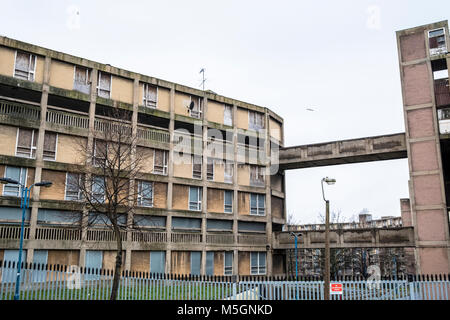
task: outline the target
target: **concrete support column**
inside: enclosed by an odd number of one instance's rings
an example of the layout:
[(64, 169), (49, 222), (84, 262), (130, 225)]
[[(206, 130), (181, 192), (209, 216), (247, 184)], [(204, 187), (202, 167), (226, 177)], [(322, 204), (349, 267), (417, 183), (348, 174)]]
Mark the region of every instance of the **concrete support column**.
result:
[[(87, 143), (87, 150), (93, 150), (94, 137), (95, 123), (95, 116), (97, 93), (98, 71), (97, 69), (92, 69), (91, 74), (90, 102), (89, 111), (89, 127)], [(88, 210), (84, 207), (82, 214), (83, 214), (81, 224), (82, 224), (81, 235), (82, 240), (81, 245), (79, 259), (79, 265), (84, 268), (85, 264), (85, 256), (87, 245), (86, 241), (88, 220), (89, 214)], [(92, 159), (87, 157), (85, 166), (91, 166)], [(89, 181), (90, 177), (86, 177), (86, 181)]]
[(273, 248), (272, 225), (271, 200), (271, 174), (270, 170), (271, 164), (271, 147), (269, 129), (269, 116), (267, 108), (265, 114), (265, 137), (264, 135), (265, 143), (265, 155), (266, 159), (264, 159), (265, 169), (265, 182), (266, 204), (266, 228), (267, 242), (270, 247), (267, 251), (267, 261), (266, 259), (267, 267), (267, 275), (271, 276), (273, 272)]
[(175, 113), (174, 115), (175, 105), (175, 90), (173, 86), (170, 90), (170, 110), (169, 133), (170, 137), (169, 142), (170, 147), (168, 155), (168, 178), (167, 201), (166, 206), (167, 206), (166, 229), (167, 237), (166, 256), (165, 269), (167, 273), (171, 273), (171, 261), (172, 251), (173, 247), (171, 242), (172, 224), (172, 214), (171, 214), (173, 199), (173, 173), (174, 167), (173, 165), (174, 153), (173, 149), (174, 145), (173, 143), (174, 139), (174, 122)]
[[(234, 153), (233, 162), (233, 226), (234, 244), (235, 248), (239, 246), (238, 239), (238, 224), (239, 207), (238, 180), (238, 163), (237, 159), (238, 149), (237, 145), (238, 141), (237, 122), (237, 106), (235, 103), (233, 106), (233, 149)], [(238, 250), (239, 249), (235, 249), (233, 256), (233, 275), (238, 275)]]
[[(38, 139), (36, 147), (36, 163), (33, 183), (39, 182), (41, 181), (43, 162), (43, 152), (46, 123), (46, 119), (49, 87), (51, 58), (49, 57), (45, 57), (44, 64), (44, 71), (42, 92), (40, 106), (40, 124), (38, 134)], [(35, 237), (37, 224), (38, 210), (38, 202), (40, 198), (40, 187), (34, 186), (31, 192), (32, 201), (30, 201), (31, 214), (30, 215), (30, 230), (29, 239), (34, 241)], [(27, 246), (24, 242), (24, 247), (27, 251), (26, 262), (33, 262), (34, 249)]]
[(206, 116), (208, 108), (208, 100), (205, 95), (203, 98), (203, 109), (202, 132), (202, 170), (202, 223), (201, 227), (202, 239), (202, 244), (201, 267), (201, 274), (204, 275), (206, 274), (206, 246), (207, 224), (207, 218), (206, 218), (208, 210), (207, 205), (207, 166), (208, 160), (207, 143), (208, 131), (207, 118)]

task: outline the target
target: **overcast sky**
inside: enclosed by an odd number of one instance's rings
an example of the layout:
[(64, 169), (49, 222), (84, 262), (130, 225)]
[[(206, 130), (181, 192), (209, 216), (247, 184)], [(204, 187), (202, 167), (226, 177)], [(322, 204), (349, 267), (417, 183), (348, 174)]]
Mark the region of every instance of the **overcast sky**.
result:
[[(200, 68), (206, 68), (207, 88), (225, 96), (270, 108), (284, 119), (286, 147), (296, 145), (403, 132), (404, 123), (395, 31), (447, 19), (450, 12), (450, 1), (363, 1), (245, 1), (241, 0), (213, 1), (92, 1), (35, 1), (3, 0), (0, 15), (0, 34), (8, 37), (200, 89)], [(293, 170), (286, 172), (287, 211), (302, 223), (318, 222), (318, 213), (324, 211), (320, 182), (324, 176), (336, 178), (337, 184), (326, 189), (332, 211), (339, 211), (348, 219), (365, 208), (375, 217), (400, 215), (399, 199), (408, 197), (408, 165), (406, 159), (388, 161)]]

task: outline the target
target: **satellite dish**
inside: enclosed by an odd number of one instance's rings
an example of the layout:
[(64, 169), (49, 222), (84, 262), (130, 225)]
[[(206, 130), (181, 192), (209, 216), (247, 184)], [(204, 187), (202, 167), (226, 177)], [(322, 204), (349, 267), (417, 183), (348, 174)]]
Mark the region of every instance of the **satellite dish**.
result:
[(192, 110), (193, 110), (195, 105), (194, 101), (191, 101), (189, 105), (189, 109)]

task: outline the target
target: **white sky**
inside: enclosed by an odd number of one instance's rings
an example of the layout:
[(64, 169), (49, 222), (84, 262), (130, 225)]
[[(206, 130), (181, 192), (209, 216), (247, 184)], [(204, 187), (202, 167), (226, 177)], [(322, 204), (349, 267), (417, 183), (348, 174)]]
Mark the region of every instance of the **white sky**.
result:
[[(395, 31), (447, 19), (450, 12), (450, 1), (405, 1), (260, 1), (120, 1), (36, 1), (2, 0), (0, 14), (0, 34), (30, 43), (193, 87), (199, 88), (201, 76), (198, 71), (205, 66), (207, 82), (206, 87), (222, 95), (270, 108), (284, 119), (286, 146), (403, 132), (404, 124)], [(406, 159), (398, 160), (293, 170), (286, 173), (287, 211), (303, 224), (317, 222), (318, 213), (324, 210), (320, 184), (321, 177), (328, 176), (338, 179), (336, 185), (325, 189), (333, 210), (340, 210), (347, 219), (366, 208), (375, 216), (400, 215), (399, 198), (408, 197), (408, 168)]]

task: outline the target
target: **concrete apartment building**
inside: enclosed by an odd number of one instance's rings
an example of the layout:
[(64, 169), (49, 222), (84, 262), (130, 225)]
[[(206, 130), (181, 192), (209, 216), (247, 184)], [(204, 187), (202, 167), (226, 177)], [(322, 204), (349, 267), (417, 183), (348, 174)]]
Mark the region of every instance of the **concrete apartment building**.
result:
[[(75, 146), (81, 141), (96, 146), (95, 132), (107, 130), (115, 120), (106, 117), (107, 111), (116, 108), (130, 111), (131, 119), (121, 119), (138, 137), (137, 147), (150, 151), (143, 174), (144, 180), (137, 182), (151, 187), (151, 195), (141, 195), (144, 200), (133, 214), (141, 219), (144, 231), (126, 230), (123, 235), (124, 266), (126, 270), (183, 274), (240, 275), (283, 273), (283, 259), (272, 247), (272, 232), (281, 229), (285, 222), (284, 174), (267, 174), (271, 165), (271, 152), (283, 146), (283, 119), (269, 109), (221, 96), (210, 91), (203, 91), (0, 36), (0, 176), (12, 178), (27, 185), (44, 180), (54, 182), (50, 188), (33, 188), (26, 222), (24, 248), (26, 261), (113, 269), (116, 249), (112, 231), (98, 227), (80, 228), (69, 219), (69, 208), (78, 202), (80, 213), (85, 211), (78, 191), (67, 185), (74, 168), (86, 165), (80, 162)], [(19, 185), (0, 185), (0, 260), (17, 260), (21, 217)], [(190, 163), (176, 161), (180, 141), (198, 147), (188, 150)], [(215, 154), (208, 146), (217, 144), (223, 154)], [(222, 140), (212, 135), (213, 131), (223, 133)]]

